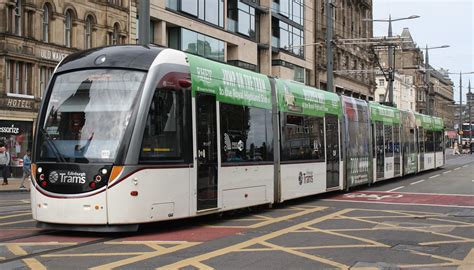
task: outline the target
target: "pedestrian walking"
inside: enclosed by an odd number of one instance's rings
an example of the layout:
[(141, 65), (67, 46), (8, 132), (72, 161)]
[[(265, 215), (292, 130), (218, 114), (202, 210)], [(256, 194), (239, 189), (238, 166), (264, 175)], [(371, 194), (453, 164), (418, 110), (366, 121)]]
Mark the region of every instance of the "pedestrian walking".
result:
[(456, 142), (455, 141), (454, 146), (453, 153), (454, 155), (459, 154), (460, 154), (459, 147), (458, 143)]
[(30, 154), (31, 156), (31, 151), (28, 149), (26, 153), (23, 158), (23, 178), (19, 188), (23, 190), (27, 188), (23, 185), (26, 183), (24, 182), (29, 180), (31, 176), (31, 159)]
[(0, 166), (1, 174), (3, 178), (3, 182), (2, 185), (8, 185), (8, 179), (10, 172), (9, 163), (10, 165), (10, 155), (7, 150), (5, 146), (6, 145), (2, 143), (1, 145), (0, 143)]

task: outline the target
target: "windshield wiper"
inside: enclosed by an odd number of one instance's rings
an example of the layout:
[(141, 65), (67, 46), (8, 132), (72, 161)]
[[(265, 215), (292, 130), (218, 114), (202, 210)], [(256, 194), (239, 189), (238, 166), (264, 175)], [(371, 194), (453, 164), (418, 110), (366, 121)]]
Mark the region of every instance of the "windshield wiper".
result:
[(44, 128), (40, 128), (40, 130), (46, 140), (46, 141), (52, 150), (57, 160), (61, 162), (66, 163), (66, 161), (64, 157), (56, 146), (50, 135)]

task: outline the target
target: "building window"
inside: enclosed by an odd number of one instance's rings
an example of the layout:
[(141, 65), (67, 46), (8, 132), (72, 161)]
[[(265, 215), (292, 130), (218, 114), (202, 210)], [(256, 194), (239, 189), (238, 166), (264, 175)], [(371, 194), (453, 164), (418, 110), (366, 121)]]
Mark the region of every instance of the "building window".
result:
[(92, 48), (92, 30), (93, 20), (91, 16), (87, 16), (85, 24), (85, 49), (89, 49)]
[(7, 84), (6, 89), (8, 94), (24, 96), (32, 96), (31, 82), (30, 78), (32, 74), (32, 64), (18, 61), (11, 60), (7, 60), (6, 65), (7, 65), (6, 70), (7, 74), (6, 75), (6, 82)]
[(122, 0), (108, 0), (108, 3), (113, 4), (111, 5), (122, 6)]
[(169, 31), (169, 47), (177, 49), (199, 55), (208, 58), (224, 62), (224, 51), (225, 43), (222, 41), (187, 29), (181, 28), (170, 28)]
[(49, 42), (50, 24), (50, 9), (48, 5), (46, 3), (43, 8), (43, 22), (42, 20), (43, 28), (43, 36), (42, 40), (45, 42)]
[(72, 14), (70, 10), (67, 10), (65, 16), (65, 23), (64, 21), (65, 27), (65, 46), (67, 47), (71, 47), (72, 31)]
[(21, 0), (17, 0), (14, 6), (8, 6), (7, 11), (7, 31), (10, 33), (17, 35), (22, 35), (22, 7)]
[(379, 86), (384, 86), (385, 82), (385, 80), (383, 79), (379, 79)]
[(282, 21), (280, 21), (276, 18), (274, 18), (272, 23), (273, 29), (272, 29), (274, 40), (278, 40), (276, 45), (280, 48), (293, 54), (299, 56), (304, 56), (304, 47), (302, 46), (304, 43), (304, 31), (298, 28), (288, 24)]
[(43, 66), (41, 66), (40, 69), (40, 75), (39, 92), (38, 92), (40, 97), (42, 97), (47, 86), (54, 70), (54, 68)]
[(272, 116), (270, 110), (245, 106), (221, 103), (220, 108), (220, 114), (221, 118), (220, 123), (222, 146), (221, 150), (223, 163), (246, 162), (258, 162), (273, 161), (273, 136)]
[(294, 80), (303, 83), (305, 83), (305, 69), (303, 67), (295, 66), (294, 67)]
[(379, 97), (379, 102), (384, 102), (385, 100), (385, 95), (384, 94), (380, 94)]
[(228, 27), (228, 30), (247, 36), (253, 39), (257, 38), (256, 37), (256, 23), (255, 8), (249, 5), (242, 2), (242, 0), (228, 0), (228, 19), (227, 23)]
[(224, 0), (167, 0), (167, 7), (174, 10), (178, 10), (199, 19), (224, 28)]
[(113, 32), (108, 35), (110, 35), (109, 40), (109, 44), (111, 45), (115, 45), (120, 44), (120, 27), (119, 23), (115, 23), (114, 25)]
[(276, 8), (278, 13), (283, 16), (300, 25), (304, 25), (304, 0), (274, 0), (273, 3), (274, 9)]

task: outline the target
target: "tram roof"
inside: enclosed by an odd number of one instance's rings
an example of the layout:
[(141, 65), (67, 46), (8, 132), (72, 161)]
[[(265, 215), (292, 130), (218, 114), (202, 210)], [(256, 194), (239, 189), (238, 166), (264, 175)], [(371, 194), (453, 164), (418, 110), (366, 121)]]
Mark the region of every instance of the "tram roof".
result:
[(59, 65), (56, 72), (62, 72), (79, 69), (92, 68), (102, 68), (106, 67), (111, 68), (124, 68), (142, 70), (148, 70), (158, 54), (164, 49), (153, 45), (146, 46), (136, 45), (120, 45), (118, 46), (112, 46), (89, 49), (72, 54), (65, 58)]

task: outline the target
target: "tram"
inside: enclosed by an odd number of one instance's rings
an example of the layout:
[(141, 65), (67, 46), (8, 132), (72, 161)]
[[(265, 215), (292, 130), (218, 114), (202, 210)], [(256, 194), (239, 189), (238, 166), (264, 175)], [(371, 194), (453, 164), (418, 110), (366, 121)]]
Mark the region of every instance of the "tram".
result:
[(75, 230), (113, 231), (136, 230), (139, 224), (197, 216), (257, 205), (278, 203), (295, 198), (354, 187), (442, 166), (444, 162), (443, 119), (426, 116), (320, 90), (292, 81), (273, 78), (176, 50), (151, 46), (117, 46), (92, 49), (68, 56), (57, 67), (45, 93), (38, 117), (33, 154), (31, 200), (33, 217), (41, 227)]

